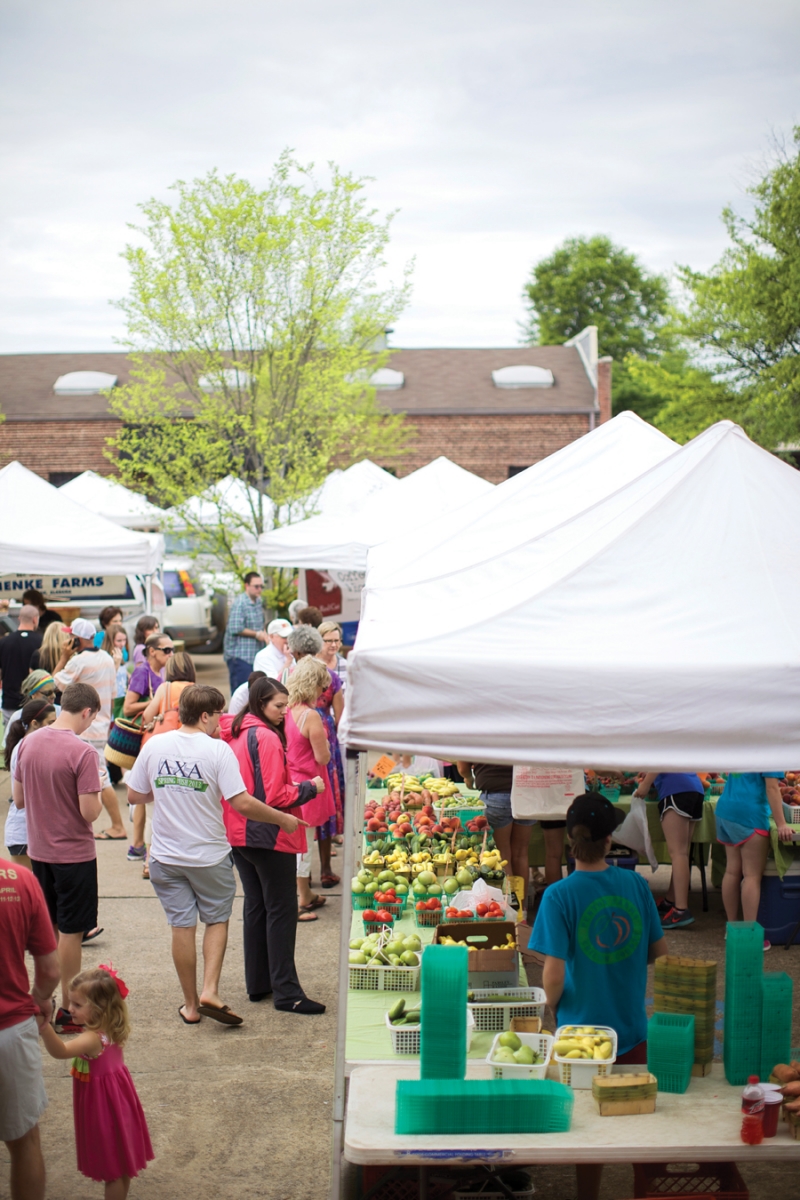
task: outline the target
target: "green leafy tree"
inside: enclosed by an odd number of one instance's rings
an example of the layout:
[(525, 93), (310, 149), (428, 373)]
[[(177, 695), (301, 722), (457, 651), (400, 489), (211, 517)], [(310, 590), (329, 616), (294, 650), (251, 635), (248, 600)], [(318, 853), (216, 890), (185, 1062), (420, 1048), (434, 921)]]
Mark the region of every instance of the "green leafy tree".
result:
[(729, 387), (724, 380), (718, 380), (710, 370), (692, 365), (688, 349), (682, 348), (666, 352), (659, 360), (647, 360), (630, 356), (625, 361), (626, 376), (630, 389), (640, 399), (636, 410), (676, 441), (683, 444), (717, 421), (727, 419), (742, 422), (747, 406), (747, 398)]
[(754, 199), (753, 214), (748, 217), (739, 216), (728, 206), (722, 216), (732, 244), (708, 274), (682, 268), (679, 275), (691, 298), (681, 331), (712, 358), (718, 375), (745, 401), (743, 419), (749, 433), (769, 448), (800, 441), (800, 126), (794, 130), (794, 152), (782, 151), (772, 169), (749, 190)]
[[(333, 167), (327, 189), (286, 152), (278, 160), (266, 189), (258, 190), (245, 180), (212, 172), (192, 183), (176, 182), (174, 205), (153, 199), (140, 206), (146, 220), (124, 252), (131, 274), (130, 294), (119, 305), (127, 318), (127, 345), (134, 359), (130, 382), (110, 393), (110, 409), (123, 423), (107, 449), (123, 480), (163, 505), (175, 506), (175, 521), (196, 552), (238, 572), (253, 564), (255, 540), (267, 528), (307, 514), (310, 496), (334, 466), (345, 466), (365, 456), (401, 454), (413, 430), (379, 406), (368, 378), (387, 356), (374, 347), (405, 305), (409, 290), (408, 270), (401, 284), (378, 288), (376, 275), (383, 267), (391, 217), (383, 219), (367, 207), (363, 181)], [(228, 476), (242, 483), (244, 503), (231, 503), (230, 490), (214, 486)], [(272, 583), (284, 604), (289, 582), (279, 576)], [(198, 506), (187, 501), (204, 492), (208, 503)]]

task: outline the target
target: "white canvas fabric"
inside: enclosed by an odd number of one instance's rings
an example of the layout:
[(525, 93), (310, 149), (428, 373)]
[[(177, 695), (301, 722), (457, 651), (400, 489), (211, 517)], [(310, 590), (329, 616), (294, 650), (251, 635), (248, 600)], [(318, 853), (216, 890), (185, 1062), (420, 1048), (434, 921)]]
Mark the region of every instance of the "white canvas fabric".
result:
[(329, 515), (321, 514), (304, 521), (262, 534), (259, 540), (258, 561), (266, 567), (292, 567), (321, 570), (366, 570), (368, 549), (406, 530), (421, 528), (434, 518), (494, 489), (494, 485), (451, 462), (443, 456), (416, 471), (396, 481), (396, 485), (370, 495), (361, 503), (345, 512)]
[(152, 574), (163, 560), (163, 536), (126, 529), (83, 506), (15, 460), (0, 471), (0, 574), (22, 573), (26, 574), (101, 575)]
[(113, 478), (101, 476), (88, 469), (59, 488), (59, 495), (66, 496), (119, 525), (132, 529), (159, 528), (166, 515), (165, 510), (151, 504), (146, 497), (135, 493)]
[(722, 421), (618, 491), (552, 530), (503, 548), (494, 556), (460, 570), (456, 559), (438, 578), (406, 588), (367, 589), (357, 643), (348, 663), (349, 682), (345, 736), (351, 746), (416, 750), (449, 759), (604, 767), (759, 771), (784, 769), (800, 760), (800, 562), (788, 544), (800, 520), (800, 473), (751, 442), (738, 426)]

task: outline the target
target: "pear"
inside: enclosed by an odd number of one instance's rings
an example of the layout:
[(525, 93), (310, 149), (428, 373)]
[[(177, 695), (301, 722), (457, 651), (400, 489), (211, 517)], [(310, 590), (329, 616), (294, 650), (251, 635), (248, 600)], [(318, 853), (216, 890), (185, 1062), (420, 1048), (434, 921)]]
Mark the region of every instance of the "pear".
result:
[(385, 953), (390, 956), (394, 955), (398, 956), (403, 954), (406, 948), (403, 941), (398, 940), (390, 943), (385, 947)]
[(407, 966), (417, 966), (419, 962), (416, 952), (406, 950), (400, 957), (403, 964)]
[(416, 935), (410, 935), (403, 939), (404, 950), (408, 951), (419, 952), (421, 949), (421, 939)]
[(523, 1044), (513, 1053), (514, 1060), (521, 1065), (533, 1065), (536, 1060), (533, 1050), (529, 1045)]
[(465, 868), (463, 866), (456, 874), (455, 878), (458, 884), (463, 888), (468, 888), (472, 886), (473, 880), (472, 874)]
[(513, 1051), (507, 1047), (500, 1046), (496, 1051), (494, 1055), (492, 1061), (498, 1063), (515, 1064), (516, 1062), (515, 1056)]
[(361, 950), (364, 944), (366, 939), (361, 937), (353, 939), (349, 943), (349, 950)]
[(354, 950), (349, 952), (348, 960), (350, 964), (357, 965), (366, 965), (368, 961), (366, 956), (358, 950)]

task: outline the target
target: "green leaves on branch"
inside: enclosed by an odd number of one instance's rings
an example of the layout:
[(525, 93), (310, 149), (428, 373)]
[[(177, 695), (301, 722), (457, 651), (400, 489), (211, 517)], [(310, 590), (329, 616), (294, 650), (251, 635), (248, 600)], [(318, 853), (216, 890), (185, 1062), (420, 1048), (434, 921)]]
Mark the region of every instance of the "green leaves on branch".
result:
[(537, 263), (524, 290), (529, 306), (529, 317), (524, 330), (524, 340), (529, 344), (561, 344), (589, 325), (597, 325), (599, 352), (621, 362), (628, 353), (650, 358), (664, 348), (664, 334), (669, 306), (668, 285), (662, 276), (649, 274), (632, 254), (602, 235), (568, 238), (548, 257)]
[[(335, 466), (345, 467), (363, 457), (399, 455), (412, 433), (400, 417), (381, 409), (367, 380), (388, 356), (376, 348), (386, 327), (396, 320), (409, 295), (409, 271), (400, 284), (379, 288), (375, 276), (383, 269), (391, 217), (382, 220), (365, 205), (364, 182), (331, 166), (327, 190), (285, 152), (278, 161), (266, 189), (259, 192), (247, 181), (213, 172), (191, 184), (176, 182), (174, 206), (155, 199), (144, 204), (140, 241), (124, 251), (131, 273), (130, 295), (119, 304), (127, 317), (129, 347), (136, 358), (130, 384), (112, 392), (109, 406), (124, 423), (110, 448), (123, 480), (165, 505), (178, 505), (186, 532), (234, 570), (251, 564), (255, 540), (265, 528), (305, 514), (309, 496)], [(201, 520), (185, 502), (229, 475), (247, 484), (245, 507), (216, 502), (219, 519), (209, 521), (207, 507)]]
[(800, 126), (794, 130), (794, 153), (784, 153), (762, 180), (748, 190), (754, 198), (753, 216), (742, 218), (727, 207), (722, 216), (732, 244), (707, 275), (683, 267), (679, 275), (691, 298), (681, 332), (712, 356), (715, 372), (747, 401), (742, 419), (749, 433), (769, 448), (800, 441), (800, 191)]

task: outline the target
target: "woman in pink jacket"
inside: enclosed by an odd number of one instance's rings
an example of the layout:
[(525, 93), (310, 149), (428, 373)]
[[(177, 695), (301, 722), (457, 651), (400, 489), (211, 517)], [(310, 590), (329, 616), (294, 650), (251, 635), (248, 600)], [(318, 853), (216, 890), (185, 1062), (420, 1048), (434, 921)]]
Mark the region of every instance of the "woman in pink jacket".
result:
[[(275, 1009), (303, 1014), (324, 1013), (325, 1006), (306, 997), (299, 982), (294, 961), (297, 921), (296, 874), (296, 854), (305, 848), (305, 829), (302, 825), (293, 835), (274, 827), (247, 820), (223, 801), (226, 830), (244, 890), (244, 949), (246, 985), (250, 1001), (259, 1002), (272, 994)], [(219, 730), (234, 752), (249, 794), (276, 808), (293, 810), (293, 815), (302, 816), (301, 808), (326, 788), (320, 776), (295, 785), (287, 766), (284, 721), (289, 696), (284, 686), (271, 678), (263, 678), (252, 684), (248, 707), (234, 717), (224, 715)]]

